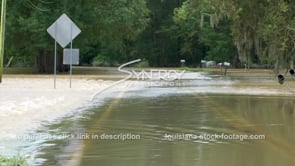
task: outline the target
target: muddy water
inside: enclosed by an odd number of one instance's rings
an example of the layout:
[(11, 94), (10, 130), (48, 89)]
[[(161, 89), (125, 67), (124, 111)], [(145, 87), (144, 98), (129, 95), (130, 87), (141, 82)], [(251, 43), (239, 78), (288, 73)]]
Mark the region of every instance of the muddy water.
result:
[(295, 166), (295, 101), (290, 97), (275, 97), (236, 95), (219, 95), (200, 93), (163, 93), (159, 95), (144, 96), (145, 93), (156, 94), (158, 90), (153, 88), (144, 90), (132, 92), (134, 94), (128, 97), (113, 99), (104, 99), (103, 104), (66, 119), (61, 123), (49, 126), (46, 132), (52, 135), (74, 135), (72, 139), (55, 139), (43, 142), (39, 153), (36, 157), (44, 165), (72, 165), (95, 166), (99, 165), (108, 166), (184, 166), (195, 165), (210, 166), (214, 165), (225, 166), (234, 166), (238, 165), (245, 166), (253, 165), (266, 166)]

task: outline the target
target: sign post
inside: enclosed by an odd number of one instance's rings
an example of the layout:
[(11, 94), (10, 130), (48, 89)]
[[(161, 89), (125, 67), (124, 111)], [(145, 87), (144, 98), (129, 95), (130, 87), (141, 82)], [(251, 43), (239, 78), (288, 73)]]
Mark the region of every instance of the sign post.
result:
[(70, 65), (70, 87), (71, 89), (71, 85), (72, 69), (72, 65), (78, 65), (79, 63), (79, 49), (73, 49), (72, 46), (72, 44), (70, 49), (64, 49), (63, 54), (63, 64)]
[(1, 15), (0, 36), (1, 34), (0, 39), (0, 84), (2, 81), (3, 67), (4, 47), (5, 31), (5, 23), (6, 7), (6, 0), (2, 0), (1, 11)]
[(54, 89), (56, 89), (56, 69), (57, 63), (56, 65), (57, 61), (56, 63), (57, 55), (57, 43), (56, 39), (57, 33), (57, 24), (55, 24), (55, 30), (56, 28), (55, 32), (54, 36), (55, 34), (55, 38), (53, 39), (55, 39), (54, 54)]
[[(59, 43), (62, 48), (65, 48), (70, 42), (71, 44), (71, 50), (72, 48), (72, 43), (73, 39), (77, 37), (78, 33), (79, 35), (81, 31), (74, 23), (66, 14), (62, 14), (47, 30), (51, 37), (55, 39), (55, 49), (54, 68), (54, 88), (56, 88), (56, 57), (57, 52), (56, 43)], [(72, 68), (72, 64), (70, 64), (70, 89), (71, 87), (71, 82)]]
[[(72, 50), (73, 41), (71, 40), (71, 55), (70, 68), (70, 87), (71, 89), (72, 81), (72, 60), (73, 59), (72, 55), (73, 57)], [(71, 35), (71, 39), (72, 38), (72, 23), (71, 26), (71, 33), (70, 31)]]

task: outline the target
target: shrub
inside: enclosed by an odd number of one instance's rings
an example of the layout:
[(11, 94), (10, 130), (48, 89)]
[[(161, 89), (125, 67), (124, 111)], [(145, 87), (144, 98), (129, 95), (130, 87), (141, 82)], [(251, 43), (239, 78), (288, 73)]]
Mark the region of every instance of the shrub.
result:
[(93, 58), (93, 64), (92, 62), (93, 66), (108, 66), (109, 64), (109, 63), (106, 56), (102, 55), (98, 54), (100, 55), (97, 55), (97, 56)]
[(3, 166), (28, 166), (25, 157), (23, 157), (19, 155), (16, 156), (10, 157), (8, 157), (0, 156), (0, 165)]
[(137, 62), (136, 67), (142, 68), (143, 67), (150, 67), (148, 60), (144, 59), (142, 59), (138, 64)]

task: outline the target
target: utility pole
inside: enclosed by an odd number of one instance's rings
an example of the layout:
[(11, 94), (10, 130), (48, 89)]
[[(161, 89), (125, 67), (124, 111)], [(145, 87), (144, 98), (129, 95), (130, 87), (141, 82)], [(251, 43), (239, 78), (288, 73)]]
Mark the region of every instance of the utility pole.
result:
[(5, 25), (6, 9), (6, 0), (2, 0), (1, 10), (1, 14), (0, 31), (0, 83), (2, 82), (3, 66), (4, 49), (5, 35)]

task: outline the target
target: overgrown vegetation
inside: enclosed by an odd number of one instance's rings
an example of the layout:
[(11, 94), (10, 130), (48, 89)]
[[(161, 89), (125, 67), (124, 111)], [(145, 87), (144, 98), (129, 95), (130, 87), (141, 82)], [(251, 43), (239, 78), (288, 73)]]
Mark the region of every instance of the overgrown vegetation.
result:
[(16, 156), (10, 157), (8, 157), (0, 156), (0, 166), (28, 166), (27, 163), (26, 159), (23, 157), (19, 155)]
[[(51, 1), (31, 1), (21, 0), (16, 2), (8, 1), (7, 11), (5, 63), (7, 63), (10, 57), (15, 56), (12, 65), (23, 67), (30, 66), (37, 68), (39, 72), (52, 72), (53, 50), (54, 41), (45, 31), (62, 13), (68, 14), (83, 32), (74, 41), (74, 47), (80, 48), (81, 64), (86, 65), (103, 66), (116, 65), (139, 58), (144, 59), (149, 66), (179, 66), (179, 59), (185, 59), (187, 67), (197, 67), (202, 59), (220, 62), (228, 61), (237, 67), (244, 67), (244, 65), (275, 67), (279, 69), (283, 67), (293, 67), (295, 48), (295, 1), (285, 0), (255, 0), (251, 1), (217, 0), (118, 0), (98, 1), (92, 0), (86, 1), (78, 0), (73, 3), (69, 0)], [(60, 47), (57, 54), (61, 57), (62, 51)], [(63, 70), (60, 59), (59, 70)]]
[[(255, 63), (270, 65), (274, 66), (278, 70), (282, 67), (289, 68), (289, 67), (293, 68), (295, 45), (295, 11), (295, 1), (285, 0), (255, 0), (251, 1), (217, 0), (187, 0), (179, 10), (178, 17), (182, 17), (184, 21), (195, 19), (194, 23), (204, 23), (207, 15), (207, 20), (215, 31), (221, 26), (229, 26), (230, 33), (225, 36), (230, 36), (237, 51), (237, 57), (243, 63), (240, 63), (249, 65)], [(224, 39), (216, 38), (216, 42), (219, 42), (227, 49), (232, 47), (224, 45)], [(223, 25), (223, 20), (227, 20), (227, 24)], [(200, 22), (197, 18), (203, 19)], [(225, 31), (222, 33), (225, 34), (229, 32)], [(222, 48), (218, 50), (222, 52)]]

